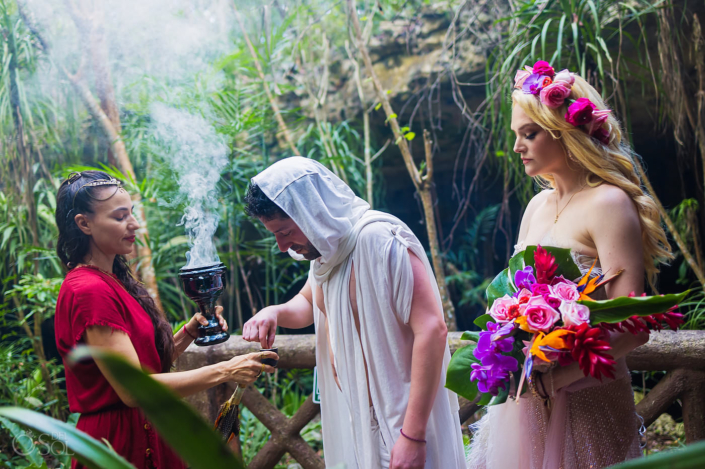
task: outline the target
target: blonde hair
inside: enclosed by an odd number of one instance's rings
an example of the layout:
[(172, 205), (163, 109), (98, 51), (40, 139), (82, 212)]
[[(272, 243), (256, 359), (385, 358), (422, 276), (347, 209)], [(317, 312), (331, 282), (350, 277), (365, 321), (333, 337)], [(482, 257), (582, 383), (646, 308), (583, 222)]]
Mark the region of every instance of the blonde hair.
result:
[[(583, 97), (588, 98), (599, 109), (607, 109), (599, 93), (580, 76), (574, 74), (575, 80), (569, 97), (563, 105), (556, 109), (552, 109), (540, 103), (538, 96), (524, 93), (520, 90), (515, 90), (512, 94), (513, 105), (519, 105), (530, 118), (562, 143), (569, 157), (588, 172), (587, 183), (594, 187), (604, 182), (619, 187), (630, 197), (636, 208), (639, 216), (642, 233), (643, 259), (648, 281), (653, 288), (659, 270), (658, 265), (664, 263), (673, 258), (670, 246), (660, 222), (660, 217), (655, 202), (644, 190), (634, 164), (635, 155), (628, 142), (623, 141), (622, 130), (616, 118), (611, 113), (606, 124), (610, 131), (608, 146), (603, 144), (588, 135), (586, 131), (567, 122), (565, 116), (569, 100), (573, 100)], [(544, 188), (554, 188), (554, 178), (550, 175), (536, 176), (537, 183)]]

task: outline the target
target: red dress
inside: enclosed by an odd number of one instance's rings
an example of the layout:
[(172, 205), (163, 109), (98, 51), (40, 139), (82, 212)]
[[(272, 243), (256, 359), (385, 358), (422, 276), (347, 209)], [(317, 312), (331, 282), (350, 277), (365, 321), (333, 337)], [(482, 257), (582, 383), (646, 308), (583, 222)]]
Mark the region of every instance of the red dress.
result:
[[(89, 326), (106, 326), (126, 333), (130, 338), (144, 370), (151, 374), (161, 371), (161, 363), (155, 346), (154, 327), (148, 314), (126, 290), (116, 276), (91, 267), (80, 267), (70, 271), (62, 284), (58, 298), (55, 319), (55, 326), (57, 346), (65, 365), (66, 383), (70, 411), (81, 413), (76, 427), (99, 440), (105, 438), (119, 454), (139, 469), (179, 469), (187, 467), (157, 434), (140, 409), (126, 406), (103, 375), (94, 361), (77, 363), (71, 367), (66, 362), (66, 357), (77, 344), (85, 343), (84, 332)], [(74, 459), (72, 469), (85, 467)]]

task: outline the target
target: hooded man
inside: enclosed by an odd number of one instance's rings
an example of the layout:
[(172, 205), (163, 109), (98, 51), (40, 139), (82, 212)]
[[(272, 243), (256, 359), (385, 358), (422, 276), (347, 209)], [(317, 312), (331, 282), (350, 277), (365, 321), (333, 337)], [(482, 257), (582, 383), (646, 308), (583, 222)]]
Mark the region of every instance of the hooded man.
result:
[(311, 265), (308, 280), (301, 292), (285, 304), (265, 307), (243, 326), (243, 339), (259, 341), (264, 349), (273, 345), (276, 327), (301, 328), (315, 323), (318, 380), (321, 397), (321, 414), (326, 468), (344, 464), (348, 469), (395, 468), (424, 468), (451, 469), (466, 467), (459, 420), (457, 395), (444, 388), (445, 374), (450, 357), (440, 295), (424, 249), (412, 231), (396, 217), (373, 210), (340, 179), (317, 161), (301, 157), (292, 157), (277, 162), (252, 179), (245, 199), (247, 214), (258, 218), (275, 237), (280, 250), (299, 260), (309, 260)]

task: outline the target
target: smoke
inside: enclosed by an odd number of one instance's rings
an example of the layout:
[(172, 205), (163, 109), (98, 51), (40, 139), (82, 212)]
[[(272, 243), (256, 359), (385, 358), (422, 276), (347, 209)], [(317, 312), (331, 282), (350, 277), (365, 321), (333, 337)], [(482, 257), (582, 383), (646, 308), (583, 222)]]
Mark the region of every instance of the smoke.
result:
[[(220, 221), (217, 209), (218, 183), (221, 174), (228, 162), (228, 146), (204, 117), (209, 111), (203, 104), (205, 94), (222, 80), (222, 72), (213, 69), (213, 63), (232, 51), (235, 20), (231, 0), (99, 0), (91, 2), (56, 0), (20, 0), (29, 15), (49, 44), (51, 62), (62, 65), (71, 73), (79, 72), (85, 81), (95, 90), (91, 61), (96, 53), (107, 53), (108, 65), (119, 108), (148, 114), (149, 133), (156, 145), (150, 145), (152, 152), (159, 154), (171, 168), (179, 186), (177, 194), (165, 194), (170, 206), (186, 206), (181, 221), (189, 237), (190, 252), (186, 254), (188, 269), (220, 262), (212, 239)], [(62, 95), (61, 86), (67, 87), (66, 80), (55, 67), (46, 66), (39, 69), (33, 85), (36, 93)], [(89, 40), (90, 36), (81, 33), (78, 25), (92, 22), (104, 31), (102, 48)], [(186, 112), (184, 108), (195, 109), (194, 113)], [(123, 128), (128, 124), (123, 117)]]
[(219, 218), (217, 210), (217, 185), (222, 171), (228, 163), (227, 153), (229, 149), (212, 127), (204, 118), (158, 103), (151, 106), (152, 130), (156, 139), (170, 154), (169, 162), (177, 176), (179, 191), (176, 201), (185, 203), (186, 207), (181, 222), (185, 227), (189, 236), (191, 249), (187, 255), (187, 264), (184, 268), (194, 268), (220, 262), (213, 241), (213, 237), (218, 226)]

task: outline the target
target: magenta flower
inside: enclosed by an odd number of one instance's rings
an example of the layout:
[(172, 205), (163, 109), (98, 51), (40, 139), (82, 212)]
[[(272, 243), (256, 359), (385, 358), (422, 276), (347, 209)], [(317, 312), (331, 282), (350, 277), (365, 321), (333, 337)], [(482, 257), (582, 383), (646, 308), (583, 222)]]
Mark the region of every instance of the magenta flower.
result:
[(532, 69), (534, 74), (544, 75), (553, 78), (555, 74), (555, 70), (547, 61), (539, 60), (533, 65)]
[(568, 107), (568, 110), (565, 116), (566, 121), (575, 126), (585, 125), (591, 122), (593, 117), (593, 112), (597, 107), (587, 98), (579, 98)]
[(563, 83), (554, 81), (552, 84), (544, 88), (540, 92), (540, 99), (541, 103), (550, 108), (554, 109), (560, 107), (571, 93), (571, 88)]

